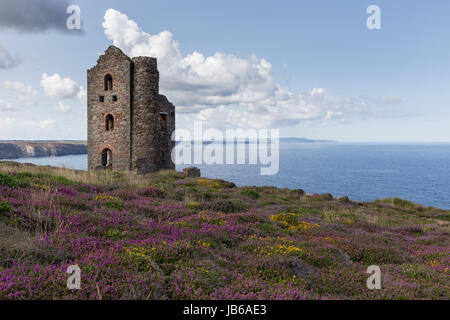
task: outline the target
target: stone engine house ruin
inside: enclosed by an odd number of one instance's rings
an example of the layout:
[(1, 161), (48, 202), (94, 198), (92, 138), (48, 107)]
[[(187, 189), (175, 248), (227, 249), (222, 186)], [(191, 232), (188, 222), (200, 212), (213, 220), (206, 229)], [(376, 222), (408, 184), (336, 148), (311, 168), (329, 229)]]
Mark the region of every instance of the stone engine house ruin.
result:
[(111, 169), (119, 171), (132, 171), (143, 174), (164, 169), (175, 169), (171, 157), (171, 153), (175, 143), (170, 137), (175, 129), (175, 106), (169, 102), (165, 96), (159, 94), (159, 75), (156, 58), (146, 57), (136, 57), (131, 59), (115, 46), (111, 46), (98, 58), (97, 65), (87, 71), (88, 95), (87, 113), (88, 117), (88, 170), (99, 169)]

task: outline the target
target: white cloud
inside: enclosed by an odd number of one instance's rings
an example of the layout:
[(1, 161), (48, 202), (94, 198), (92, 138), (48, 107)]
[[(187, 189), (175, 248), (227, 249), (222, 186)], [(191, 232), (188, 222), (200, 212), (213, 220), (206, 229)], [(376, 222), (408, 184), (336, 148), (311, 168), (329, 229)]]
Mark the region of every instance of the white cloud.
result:
[(389, 104), (394, 103), (401, 103), (403, 100), (401, 98), (393, 96), (386, 96), (382, 97), (378, 97), (376, 100), (377, 103)]
[(69, 113), (71, 110), (70, 106), (69, 106), (65, 104), (64, 105), (62, 101), (60, 101), (59, 100), (58, 105), (56, 108), (57, 111), (61, 113)]
[[(361, 101), (353, 99), (343, 98), (329, 94), (324, 88), (315, 88), (309, 92), (299, 94), (295, 94), (283, 89), (279, 88), (273, 96), (266, 100), (260, 102), (259, 106), (252, 105), (248, 105), (244, 108), (224, 106), (202, 110), (196, 115), (197, 119), (207, 122), (212, 126), (217, 127), (229, 126), (240, 127), (262, 127), (266, 128), (274, 126), (286, 126), (295, 125), (301, 122), (305, 122), (315, 120), (323, 123), (342, 119), (346, 115), (350, 114), (363, 116), (366, 112), (365, 104)], [(187, 120), (193, 115), (180, 115)]]
[(86, 90), (75, 81), (68, 77), (64, 78), (57, 74), (50, 76), (44, 73), (41, 78), (41, 85), (45, 92), (49, 97), (54, 98), (59, 100), (68, 99), (79, 98)]
[(87, 90), (86, 90), (81, 86), (79, 91), (78, 92), (76, 97), (82, 105), (87, 105)]
[(45, 120), (25, 120), (20, 121), (15, 118), (5, 117), (0, 117), (0, 132), (4, 135), (9, 135), (9, 139), (16, 139), (19, 135), (23, 135), (25, 133), (31, 133), (26, 136), (36, 136), (36, 129), (39, 132), (43, 131), (48, 132), (55, 128), (56, 121), (51, 119)]
[(3, 69), (11, 69), (19, 65), (22, 61), (22, 60), (20, 56), (11, 54), (8, 50), (0, 46), (0, 70)]
[(17, 122), (16, 125), (21, 128), (35, 128), (44, 130), (48, 130), (52, 128), (53, 128), (56, 123), (56, 121), (54, 120), (26, 120), (28, 121)]
[(244, 59), (231, 54), (217, 52), (211, 56), (206, 56), (198, 51), (184, 56), (180, 51), (179, 46), (168, 30), (155, 35), (144, 32), (135, 22), (117, 10), (110, 9), (105, 12), (103, 25), (106, 36), (118, 47), (131, 57), (144, 55), (158, 58), (158, 63), (161, 79), (161, 90), (177, 107), (178, 119), (190, 122), (196, 119), (205, 120), (209, 124), (216, 127), (230, 126), (253, 127), (263, 127), (296, 125), (302, 122), (315, 121), (325, 122), (338, 121), (356, 116), (365, 116), (370, 113), (368, 106), (362, 99), (340, 97), (329, 93), (325, 89), (315, 88), (307, 92), (294, 92), (281, 87), (273, 78), (272, 66), (269, 62), (254, 55)]
[(106, 11), (104, 23), (105, 33), (114, 43), (128, 54), (134, 56), (144, 55), (157, 57), (161, 76), (161, 89), (182, 109), (193, 110), (204, 109), (213, 106), (241, 103), (255, 103), (267, 98), (277, 90), (271, 75), (272, 65), (265, 60), (252, 56), (247, 59), (242, 59), (230, 54), (216, 52), (213, 56), (205, 57), (202, 53), (194, 52), (186, 56), (182, 55), (178, 47), (178, 43), (172, 39), (172, 34), (168, 31), (164, 31), (157, 35), (151, 35), (141, 30), (136, 23), (123, 14), (113, 9)]
[(9, 130), (14, 127), (15, 123), (16, 120), (13, 118), (4, 117), (0, 117), (0, 132), (5, 132)]
[(5, 89), (11, 90), (15, 92), (18, 96), (17, 97), (18, 100), (22, 102), (27, 106), (29, 106), (34, 105), (37, 101), (38, 92), (32, 87), (23, 83), (18, 81), (14, 82), (10, 81), (5, 81), (3, 85)]
[(12, 104), (4, 100), (1, 100), (0, 98), (0, 112), (16, 111), (17, 109), (12, 106)]

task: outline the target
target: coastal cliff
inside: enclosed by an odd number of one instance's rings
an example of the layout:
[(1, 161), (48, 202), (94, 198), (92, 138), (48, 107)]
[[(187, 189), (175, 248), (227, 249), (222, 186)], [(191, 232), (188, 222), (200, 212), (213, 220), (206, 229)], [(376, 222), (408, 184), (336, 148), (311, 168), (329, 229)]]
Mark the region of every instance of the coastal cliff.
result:
[(83, 144), (63, 143), (57, 143), (27, 142), (5, 142), (0, 144), (0, 159), (14, 159), (26, 157), (38, 157), (59, 156), (76, 155), (87, 154), (87, 146)]

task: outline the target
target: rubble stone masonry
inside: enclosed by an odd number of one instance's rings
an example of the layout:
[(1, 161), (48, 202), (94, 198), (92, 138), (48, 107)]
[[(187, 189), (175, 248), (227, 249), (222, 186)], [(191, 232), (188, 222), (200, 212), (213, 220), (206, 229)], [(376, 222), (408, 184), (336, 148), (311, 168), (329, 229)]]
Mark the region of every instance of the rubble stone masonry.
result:
[(115, 46), (111, 46), (99, 58), (96, 66), (88, 70), (88, 164), (89, 170), (107, 168), (120, 171), (134, 171), (141, 174), (157, 171), (163, 169), (174, 169), (175, 166), (171, 159), (171, 152), (175, 143), (171, 139), (172, 133), (175, 129), (175, 108), (165, 96), (159, 94), (159, 73), (157, 67), (157, 59), (149, 57), (138, 57), (131, 59)]

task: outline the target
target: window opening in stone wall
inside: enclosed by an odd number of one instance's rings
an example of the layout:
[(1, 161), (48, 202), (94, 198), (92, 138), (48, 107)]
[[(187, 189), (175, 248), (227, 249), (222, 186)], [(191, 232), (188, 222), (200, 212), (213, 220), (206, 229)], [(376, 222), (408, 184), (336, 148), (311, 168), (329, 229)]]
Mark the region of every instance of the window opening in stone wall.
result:
[(107, 74), (104, 79), (104, 91), (106, 91), (113, 90), (113, 79), (111, 75), (109, 74)]
[(114, 117), (110, 114), (108, 114), (105, 119), (105, 127), (106, 131), (112, 131), (114, 128)]
[(161, 130), (164, 132), (166, 132), (167, 128), (167, 114), (161, 113), (160, 116), (160, 120)]

